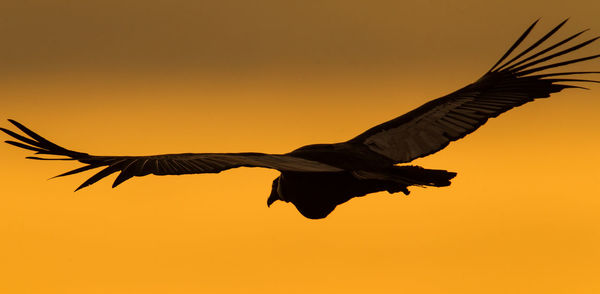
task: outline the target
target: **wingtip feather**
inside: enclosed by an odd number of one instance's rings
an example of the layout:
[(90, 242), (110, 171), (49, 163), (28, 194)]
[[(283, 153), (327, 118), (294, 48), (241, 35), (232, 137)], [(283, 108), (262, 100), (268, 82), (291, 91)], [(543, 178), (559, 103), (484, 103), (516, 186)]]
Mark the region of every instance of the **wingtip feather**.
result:
[(57, 177), (62, 177), (75, 174), (86, 171), (92, 169), (100, 167), (101, 166), (97, 165), (90, 164), (82, 167), (78, 168), (72, 170), (55, 176), (49, 179), (59, 178)]
[(120, 185), (120, 184), (133, 177), (133, 175), (129, 173), (125, 173), (123, 170), (117, 177), (113, 183), (112, 186), (112, 188), (114, 188)]
[(43, 150), (39, 148), (22, 143), (14, 141), (9, 140), (5, 140), (4, 142), (11, 145), (24, 149), (34, 151), (37, 153), (38, 153)]
[(504, 54), (490, 69), (488, 72), (492, 72), (515, 50), (530, 33), (540, 19), (538, 19), (532, 23), (520, 36), (517, 40)]

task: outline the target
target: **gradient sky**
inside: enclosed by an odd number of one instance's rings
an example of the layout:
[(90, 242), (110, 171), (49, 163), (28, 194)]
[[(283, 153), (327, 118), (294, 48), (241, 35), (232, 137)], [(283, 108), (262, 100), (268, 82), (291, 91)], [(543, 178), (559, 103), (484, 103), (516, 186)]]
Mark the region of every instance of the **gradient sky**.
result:
[[(112, 190), (110, 178), (76, 193), (71, 192), (92, 173), (51, 180), (46, 179), (75, 167), (76, 163), (24, 161), (30, 153), (0, 144), (1, 169), (0, 224), (0, 293), (257, 293), (600, 293), (600, 154), (600, 86), (591, 85), (592, 91), (573, 90), (515, 109), (488, 123), (473, 134), (414, 164), (459, 172), (450, 188), (413, 188), (409, 197), (380, 193), (353, 200), (337, 208), (327, 219), (316, 221), (303, 218), (291, 204), (278, 203), (267, 209), (266, 202), (276, 170), (236, 169), (221, 174), (135, 178)], [(483, 74), (536, 18), (543, 17), (533, 36), (540, 36), (567, 16), (571, 18), (559, 36), (590, 28), (586, 36), (600, 35), (599, 1), (462, 1), (451, 3), (432, 1), (149, 1), (5, 1), (0, 4), (0, 79), (1, 119), (14, 118), (64, 147), (97, 155), (135, 155), (187, 152), (227, 152), (250, 151), (284, 153), (305, 144), (345, 141), (366, 129), (470, 83)], [(573, 70), (599, 70), (600, 60), (569, 67)], [(598, 54), (600, 45), (596, 44), (575, 55)]]

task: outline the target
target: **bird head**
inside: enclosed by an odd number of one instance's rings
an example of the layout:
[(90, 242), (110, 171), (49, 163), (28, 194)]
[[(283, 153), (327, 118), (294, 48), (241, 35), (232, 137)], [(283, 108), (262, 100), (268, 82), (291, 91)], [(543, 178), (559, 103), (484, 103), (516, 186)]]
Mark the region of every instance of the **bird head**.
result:
[(270, 194), (267, 200), (267, 203), (268, 207), (276, 201), (281, 199), (280, 198), (278, 191), (279, 185), (279, 181), (280, 177), (277, 177), (277, 178), (273, 180), (271, 193)]

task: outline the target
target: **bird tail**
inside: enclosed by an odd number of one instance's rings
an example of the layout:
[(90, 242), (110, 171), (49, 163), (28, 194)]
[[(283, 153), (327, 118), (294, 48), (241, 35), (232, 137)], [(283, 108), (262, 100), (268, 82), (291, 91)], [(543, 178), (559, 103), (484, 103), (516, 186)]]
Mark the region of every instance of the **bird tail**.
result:
[(451, 172), (444, 170), (425, 169), (425, 168), (418, 166), (393, 166), (393, 167), (377, 171), (357, 171), (353, 172), (354, 176), (360, 179), (370, 179), (390, 181), (406, 186), (426, 186), (441, 187), (448, 186), (452, 183), (449, 181), (457, 175), (455, 172)]

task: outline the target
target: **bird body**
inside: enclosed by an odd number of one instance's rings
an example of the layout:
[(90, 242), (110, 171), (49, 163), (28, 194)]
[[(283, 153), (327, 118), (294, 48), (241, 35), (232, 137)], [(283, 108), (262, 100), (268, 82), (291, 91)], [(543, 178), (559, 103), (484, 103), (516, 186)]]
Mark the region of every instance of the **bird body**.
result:
[(113, 188), (133, 177), (150, 175), (172, 175), (206, 173), (217, 173), (228, 169), (240, 167), (261, 167), (279, 170), (281, 174), (273, 181), (272, 189), (267, 201), (269, 206), (277, 200), (293, 203), (305, 217), (316, 219), (326, 217), (340, 204), (354, 198), (381, 191), (409, 193), (408, 186), (448, 186), (457, 173), (442, 170), (426, 169), (418, 166), (400, 165), (436, 152), (476, 130), (488, 120), (518, 106), (569, 88), (583, 88), (572, 83), (599, 83), (593, 80), (569, 78), (573, 76), (600, 73), (587, 71), (539, 73), (548, 70), (599, 58), (600, 54), (556, 62), (556, 58), (567, 55), (594, 42), (598, 37), (565, 48), (566, 44), (581, 35), (583, 31), (538, 50), (539, 45), (544, 45), (567, 21), (562, 22), (527, 48), (506, 61), (536, 25), (537, 21), (528, 28), (490, 70), (475, 82), (446, 96), (432, 100), (405, 114), (369, 129), (346, 142), (308, 145), (285, 154), (243, 153), (190, 153), (147, 156), (96, 156), (67, 149), (53, 143), (14, 120), (8, 120), (25, 134), (23, 135), (4, 128), (0, 129), (18, 141), (7, 140), (6, 143), (44, 155), (60, 156), (57, 158), (27, 157), (39, 160), (77, 160), (85, 165), (56, 177), (66, 176), (100, 167), (104, 168), (84, 182), (77, 190), (86, 187), (111, 174), (119, 173), (113, 184)]
[(457, 174), (443, 170), (431, 170), (416, 166), (391, 166), (370, 171), (364, 170), (318, 173), (296, 172), (283, 172), (274, 180), (271, 193), (267, 201), (268, 206), (277, 200), (293, 203), (302, 215), (308, 218), (315, 219), (324, 218), (334, 210), (336, 206), (356, 197), (360, 197), (372, 193), (386, 191), (390, 193), (402, 192), (407, 195), (410, 193), (407, 188), (412, 185), (441, 187), (450, 185), (450, 180)]

